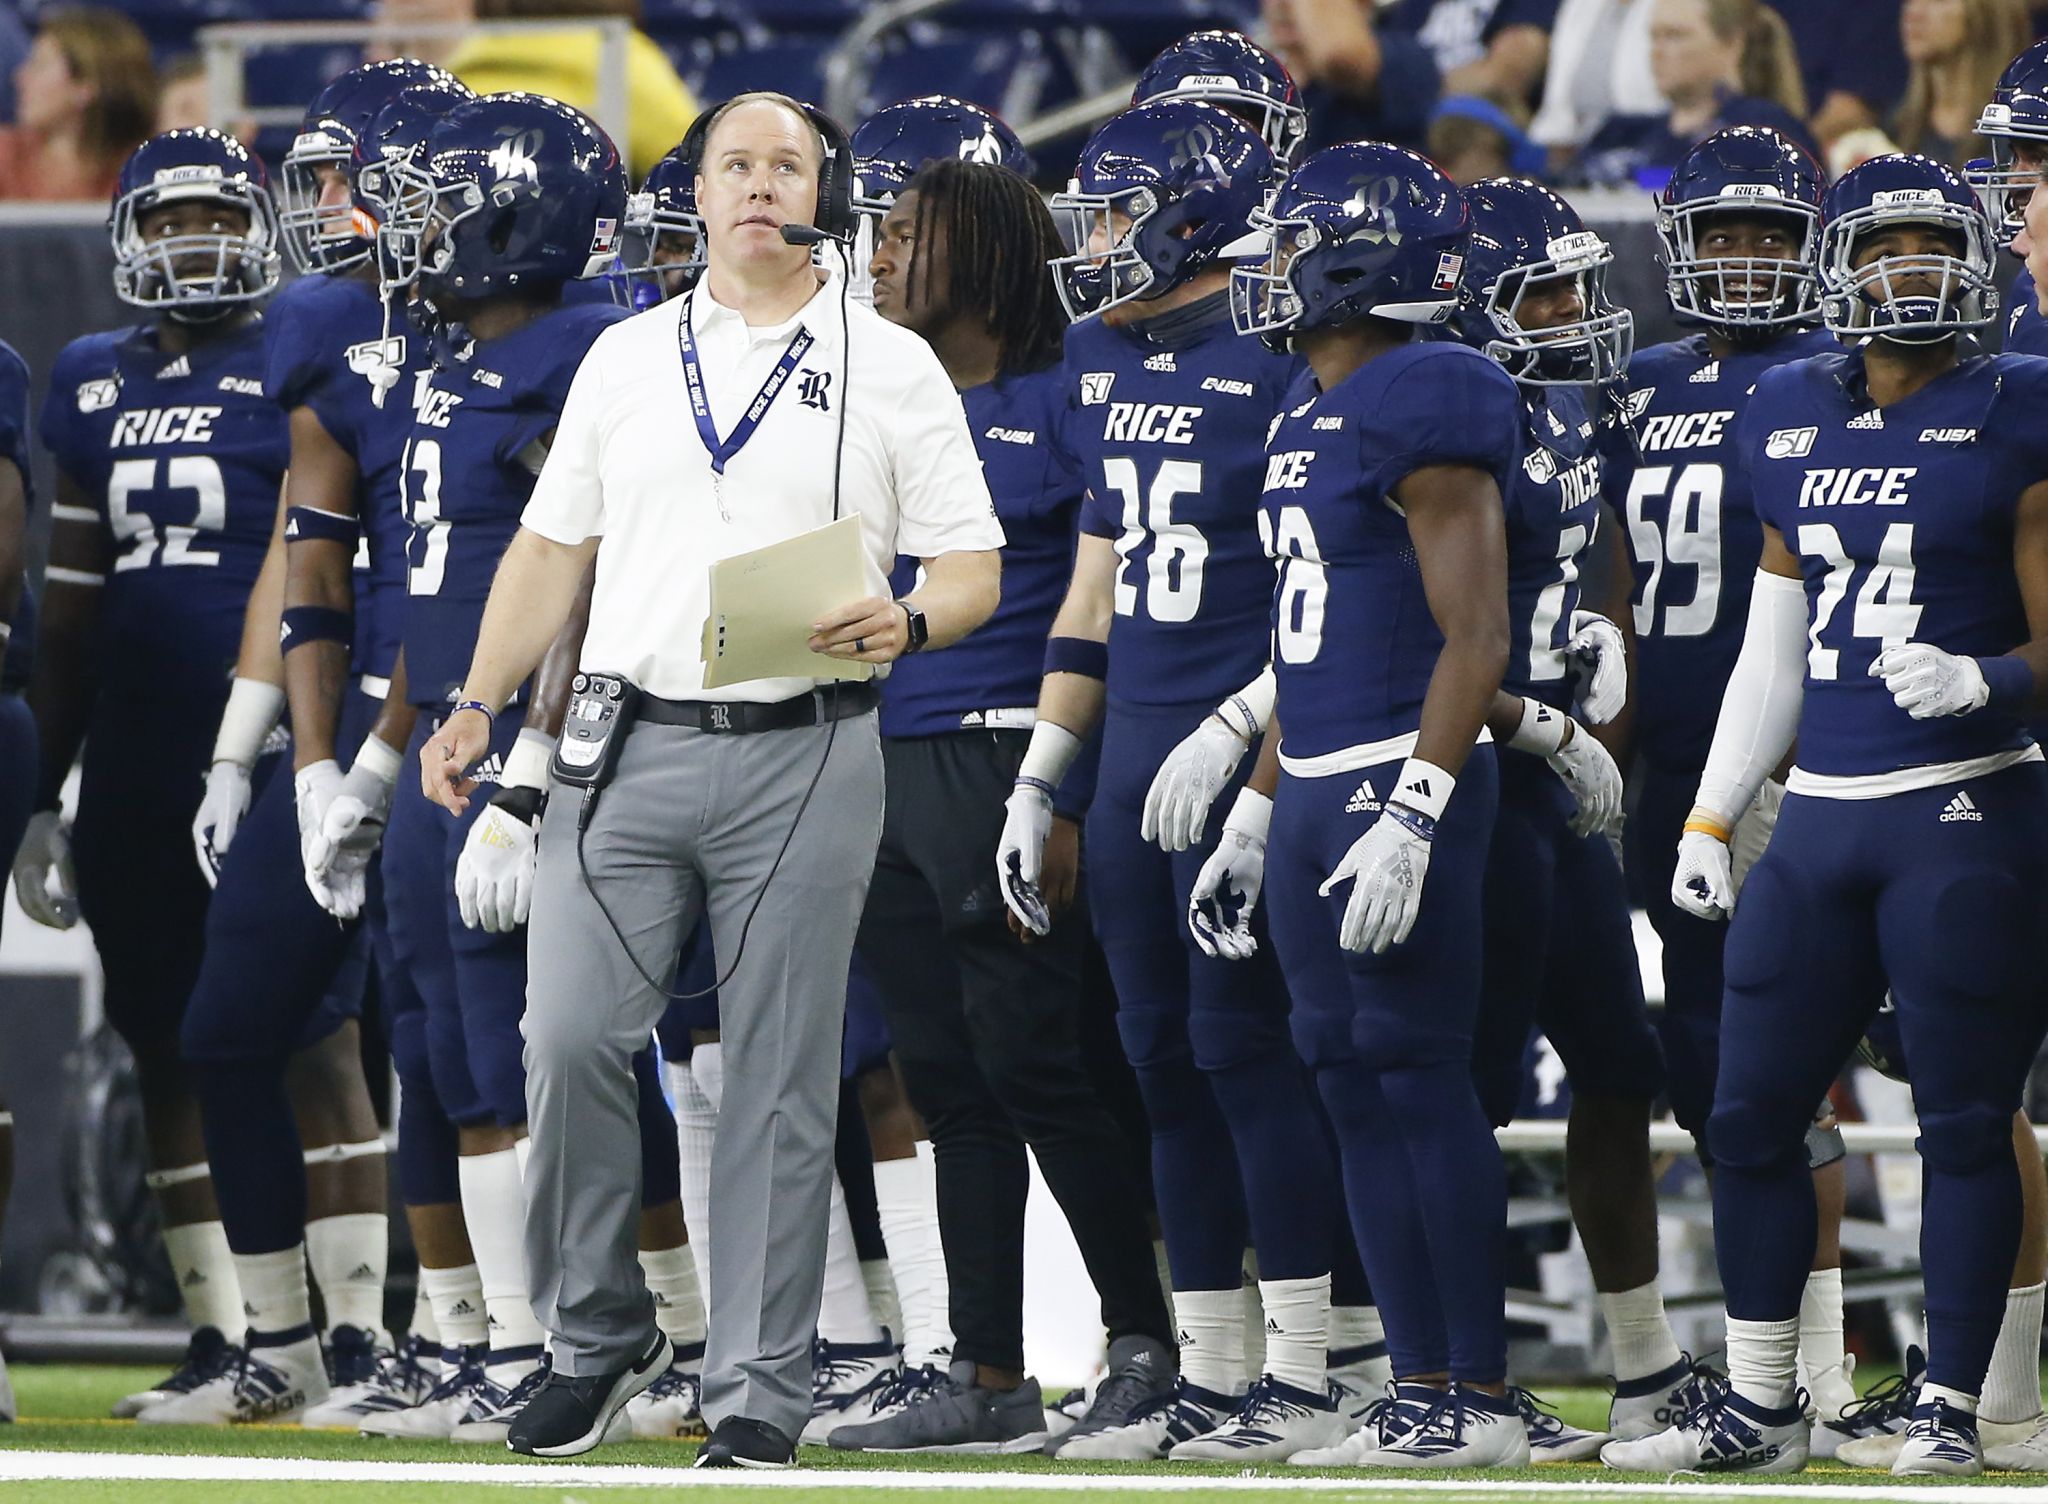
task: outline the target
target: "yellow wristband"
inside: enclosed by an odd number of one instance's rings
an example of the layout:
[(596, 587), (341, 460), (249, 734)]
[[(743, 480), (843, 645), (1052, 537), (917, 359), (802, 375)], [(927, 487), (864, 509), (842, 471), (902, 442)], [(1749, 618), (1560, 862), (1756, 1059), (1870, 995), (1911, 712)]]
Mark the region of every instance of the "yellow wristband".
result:
[(1725, 843), (1729, 842), (1732, 828), (1711, 811), (1696, 806), (1688, 816), (1682, 827), (1684, 832), (1706, 834)]

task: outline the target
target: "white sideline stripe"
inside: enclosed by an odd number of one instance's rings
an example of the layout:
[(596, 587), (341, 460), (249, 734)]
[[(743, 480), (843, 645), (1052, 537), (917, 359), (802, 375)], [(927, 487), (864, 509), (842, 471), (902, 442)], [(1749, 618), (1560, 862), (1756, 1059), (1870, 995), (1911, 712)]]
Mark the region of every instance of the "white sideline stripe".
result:
[(17, 1450), (0, 1450), (0, 1481), (169, 1481), (428, 1484), (489, 1484), (543, 1488), (582, 1487), (740, 1487), (892, 1490), (1001, 1489), (1053, 1492), (1108, 1490), (1171, 1493), (1217, 1491), (1409, 1494), (1480, 1498), (1580, 1495), (1596, 1490), (1640, 1497), (1745, 1499), (1786, 1498), (1900, 1501), (1956, 1500), (1970, 1495), (2007, 1504), (2045, 1504), (2048, 1486), (1995, 1487), (1988, 1496), (1981, 1485), (1802, 1484), (1682, 1482), (1456, 1480), (1362, 1475), (1351, 1477), (1273, 1477), (800, 1469), (773, 1472), (725, 1469), (713, 1474), (643, 1465), (386, 1462)]

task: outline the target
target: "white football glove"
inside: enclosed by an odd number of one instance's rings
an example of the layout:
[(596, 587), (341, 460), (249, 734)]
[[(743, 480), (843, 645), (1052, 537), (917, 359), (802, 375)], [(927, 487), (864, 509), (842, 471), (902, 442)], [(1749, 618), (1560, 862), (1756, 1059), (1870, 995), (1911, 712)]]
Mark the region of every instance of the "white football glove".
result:
[(470, 827), (456, 868), (456, 896), (464, 925), (495, 934), (507, 933), (528, 922), (537, 860), (537, 829), (540, 801), (537, 789), (502, 790)]
[(1247, 959), (1257, 953), (1257, 943), (1249, 924), (1262, 889), (1267, 837), (1272, 811), (1272, 799), (1250, 788), (1241, 790), (1220, 835), (1218, 846), (1205, 861), (1191, 892), (1187, 920), (1196, 943), (1206, 955), (1231, 960)]
[(1583, 837), (1619, 826), (1623, 799), (1623, 781), (1619, 769), (1603, 745), (1581, 726), (1574, 724), (1562, 745), (1545, 760), (1572, 792), (1577, 808), (1568, 826), (1574, 835)]
[(1601, 614), (1578, 609), (1572, 614), (1566, 652), (1572, 661), (1580, 706), (1589, 722), (1603, 725), (1618, 715), (1625, 705), (1627, 694), (1627, 671), (1624, 637), (1615, 623)]
[(31, 816), (12, 867), (17, 900), (24, 913), (35, 922), (59, 930), (68, 930), (78, 922), (79, 908), (69, 835), (69, 824), (58, 811), (42, 811)]
[(1964, 714), (1981, 709), (1989, 702), (1990, 688), (1975, 657), (1952, 654), (1926, 643), (1908, 643), (1884, 648), (1871, 663), (1869, 675), (1881, 678), (1897, 705), (1917, 721)]
[(1317, 892), (1326, 897), (1344, 880), (1354, 881), (1340, 929), (1340, 943), (1347, 951), (1381, 953), (1406, 940), (1414, 925), (1431, 854), (1431, 838), (1396, 816), (1397, 805), (1390, 803), (1376, 822), (1351, 847)]
[(1219, 717), (1212, 714), (1168, 753), (1149, 786), (1142, 813), (1140, 836), (1169, 852), (1185, 851), (1202, 840), (1210, 807), (1232, 776), (1249, 746), (1245, 739)]
[(1681, 836), (1671, 888), (1671, 900), (1680, 909), (1699, 918), (1714, 920), (1727, 919), (1732, 912), (1735, 887), (1732, 873), (1730, 848), (1726, 842), (1704, 831), (1686, 831)]
[[(323, 909), (341, 921), (358, 917), (365, 902), (368, 866), (380, 843), (402, 755), (372, 735), (363, 742), (348, 773), (334, 782), (332, 795), (326, 799), (317, 827), (308, 835), (305, 825), (306, 807), (301, 805), (302, 852), (308, 888)], [(305, 791), (308, 769), (299, 775), (301, 792)], [(333, 768), (332, 762), (312, 766)]]
[(1775, 829), (1786, 790), (1783, 784), (1767, 777), (1750, 807), (1736, 822), (1730, 837), (1731, 897), (1738, 898), (1749, 872), (1763, 855)]
[(251, 803), (251, 771), (232, 761), (214, 762), (207, 775), (205, 792), (191, 828), (198, 861), (209, 887), (217, 885), (224, 857)]
[(1029, 929), (1040, 937), (1049, 933), (1052, 920), (1039, 888), (1044, 849), (1051, 828), (1052, 796), (1036, 785), (1019, 782), (1005, 802), (1006, 816), (997, 851), (998, 885), (1007, 908)]

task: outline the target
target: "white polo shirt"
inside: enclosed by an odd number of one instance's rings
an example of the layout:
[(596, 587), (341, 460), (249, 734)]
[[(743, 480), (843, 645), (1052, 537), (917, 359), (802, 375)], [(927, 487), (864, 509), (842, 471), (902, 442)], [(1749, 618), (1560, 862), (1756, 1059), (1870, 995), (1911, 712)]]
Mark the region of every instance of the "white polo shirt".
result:
[[(591, 617), (580, 660), (583, 669), (621, 674), (663, 698), (775, 701), (810, 691), (819, 680), (766, 678), (706, 691), (701, 653), (712, 563), (812, 530), (833, 520), (834, 454), (845, 402), (839, 514), (861, 516), (874, 596), (888, 596), (887, 574), (897, 557), (999, 549), (1004, 540), (958, 395), (925, 340), (852, 301), (845, 311), (850, 353), (842, 340), (840, 286), (834, 277), (788, 323), (752, 328), (703, 288), (607, 328), (591, 346), (572, 383), (548, 458), (521, 520), (526, 529), (563, 544), (600, 537)], [(815, 337), (743, 449), (728, 459), (719, 486), (692, 413), (680, 350), (680, 321), (687, 309), (717, 437), (728, 439), (801, 328)]]

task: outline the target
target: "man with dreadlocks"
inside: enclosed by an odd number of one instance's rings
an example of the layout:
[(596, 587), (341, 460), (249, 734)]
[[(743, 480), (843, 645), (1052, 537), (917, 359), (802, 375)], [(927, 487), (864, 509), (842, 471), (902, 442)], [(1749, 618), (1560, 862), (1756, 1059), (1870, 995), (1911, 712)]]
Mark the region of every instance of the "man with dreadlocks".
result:
[[(872, 264), (875, 311), (926, 338), (959, 391), (1005, 534), (1003, 602), (979, 632), (946, 653), (899, 659), (885, 685), (881, 726), (887, 796), (882, 840), (857, 945), (881, 988), (904, 1080), (934, 1144), (955, 1345), (950, 1367), (909, 1368), (875, 1420), (834, 1429), (828, 1442), (845, 1450), (1028, 1450), (1047, 1436), (1039, 1384), (1025, 1376), (1021, 1319), (1028, 1144), (1072, 1228), (1102, 1302), (1109, 1338), (1143, 1337), (1170, 1350), (1169, 1320), (1154, 1266), (1139, 1181), (1119, 1129), (1096, 1093), (1076, 1042), (1086, 924), (1074, 914), (1029, 945), (1009, 930), (991, 872), (1006, 797), (1028, 742), (1045, 642), (1070, 568), (1084, 483), (1053, 439), (1065, 392), (1059, 368), (1066, 320), (1043, 266), (1063, 250), (1047, 208), (1025, 180), (1003, 167), (940, 159), (921, 169), (881, 223)], [(1045, 892), (1056, 911), (1077, 899), (1078, 830), (1068, 819), (1048, 846)]]

